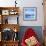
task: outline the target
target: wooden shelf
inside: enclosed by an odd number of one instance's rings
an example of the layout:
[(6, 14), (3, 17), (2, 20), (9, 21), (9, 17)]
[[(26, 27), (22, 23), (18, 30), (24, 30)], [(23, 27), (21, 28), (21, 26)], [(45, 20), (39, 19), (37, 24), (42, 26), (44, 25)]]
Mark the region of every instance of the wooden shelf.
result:
[(14, 10), (19, 11), (19, 7), (0, 7), (0, 10), (11, 10), (9, 11)]
[(2, 42), (3, 46), (18, 46), (18, 43), (20, 42), (16, 41), (6, 41), (4, 42), (5, 41)]
[(19, 30), (20, 29), (18, 24), (14, 25), (16, 24), (1, 24), (1, 31), (3, 31), (3, 29), (8, 28), (12, 29), (14, 31), (15, 28), (17, 31), (16, 32), (20, 31)]
[[(0, 32), (3, 33), (3, 30), (7, 28), (9, 29), (12, 29), (10, 30), (11, 31), (11, 30), (14, 31), (14, 33), (17, 32), (17, 34), (20, 28), (19, 28), (19, 24), (17, 23), (17, 24), (8, 24), (7, 18), (8, 16), (18, 16), (19, 15), (19, 7), (0, 7), (0, 15), (1, 15), (1, 24), (0, 24)], [(9, 41), (4, 41), (4, 39), (2, 39), (3, 37), (1, 37), (1, 41), (0, 42), (1, 43), (0, 46), (18, 46), (18, 41), (13, 41), (13, 39), (11, 41), (9, 40)], [(14, 13), (14, 12), (17, 12), (16, 14), (10, 14), (10, 12), (13, 12)], [(2, 14), (2, 10), (4, 10), (5, 12)], [(8, 12), (9, 14), (5, 14), (5, 12), (7, 13)], [(5, 11), (5, 10), (8, 10), (8, 11)], [(14, 38), (15, 36), (13, 37)], [(18, 38), (17, 36), (16, 37)], [(17, 22), (19, 22), (17, 21)], [(6, 18), (6, 19), (5, 18)], [(2, 35), (1, 35), (2, 36)]]
[(3, 42), (3, 45), (10, 46), (18, 46), (18, 41), (14, 41), (16, 42), (12, 41), (10, 42)]
[[(11, 15), (18, 15), (19, 13), (19, 7), (0, 7), (0, 11), (4, 10), (8, 10), (10, 16)], [(13, 13), (14, 12), (18, 12), (16, 14), (14, 13), (14, 14), (10, 14), (11, 11)]]

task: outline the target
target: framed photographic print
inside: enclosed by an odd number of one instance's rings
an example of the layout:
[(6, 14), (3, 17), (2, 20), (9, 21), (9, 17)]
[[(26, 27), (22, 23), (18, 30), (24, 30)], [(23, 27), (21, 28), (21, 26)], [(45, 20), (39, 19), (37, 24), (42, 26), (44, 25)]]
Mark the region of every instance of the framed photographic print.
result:
[(14, 15), (14, 10), (10, 10), (9, 14), (12, 15)]
[(10, 10), (9, 13), (11, 15), (16, 15), (17, 13), (17, 11), (15, 10)]
[(31, 21), (37, 20), (37, 8), (35, 7), (24, 7), (23, 12), (24, 13), (23, 16), (24, 14), (23, 19), (28, 21), (33, 20)]
[(2, 10), (2, 15), (9, 15), (9, 10)]
[(8, 19), (8, 24), (18, 24), (18, 16), (17, 15), (15, 16), (9, 16)]

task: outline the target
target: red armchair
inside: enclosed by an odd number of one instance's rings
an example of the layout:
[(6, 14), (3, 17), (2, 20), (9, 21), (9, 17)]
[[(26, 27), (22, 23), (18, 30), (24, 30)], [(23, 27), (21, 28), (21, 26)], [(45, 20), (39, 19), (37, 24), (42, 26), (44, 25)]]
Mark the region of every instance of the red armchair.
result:
[[(21, 46), (27, 46), (25, 42), (25, 40), (33, 36), (37, 39), (36, 37), (38, 36), (36, 34), (32, 28), (28, 28), (25, 33), (23, 38), (22, 39)], [(41, 46), (41, 45), (38, 40), (36, 41), (38, 41), (36, 45), (34, 46)]]

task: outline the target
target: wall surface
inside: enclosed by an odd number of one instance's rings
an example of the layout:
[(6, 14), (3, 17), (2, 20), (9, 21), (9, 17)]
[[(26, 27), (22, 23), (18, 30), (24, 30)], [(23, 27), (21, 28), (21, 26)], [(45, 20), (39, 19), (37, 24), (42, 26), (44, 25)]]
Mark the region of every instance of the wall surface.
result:
[(0, 0), (0, 7), (14, 7), (15, 6), (15, 2), (14, 1), (16, 0)]
[[(29, 0), (31, 1), (27, 0), (17, 0), (17, 4), (18, 2), (17, 7), (20, 7), (20, 11), (19, 22), (20, 26), (34, 26), (32, 28), (36, 30), (34, 31), (36, 31), (39, 38), (42, 43), (43, 39), (42, 40), (43, 36), (42, 32), (43, 34), (42, 26), (44, 26), (44, 18), (43, 7), (42, 2), (43, 4), (43, 0)], [(35, 21), (24, 21), (23, 18), (23, 7), (36, 7), (37, 9), (37, 20)], [(14, 7), (15, 5), (14, 1), (16, 0), (0, 0), (0, 7)], [(23, 34), (23, 32), (26, 30), (24, 29), (28, 27), (20, 27), (21, 29), (20, 28), (20, 38), (23, 38), (21, 37)], [(37, 26), (38, 26), (38, 27), (37, 28)], [(23, 30), (24, 30), (24, 31), (23, 31)], [(22, 35), (21, 34), (22, 33)]]
[[(43, 5), (42, 4), (43, 0), (29, 0), (31, 1), (27, 0), (17, 0), (17, 4), (18, 2), (17, 7), (20, 7), (20, 13), (19, 22), (20, 26), (43, 26), (44, 25), (44, 21), (43, 10)], [(37, 9), (37, 20), (35, 21), (24, 21), (23, 18), (23, 7), (36, 7)], [(14, 7), (15, 6), (15, 2), (14, 1), (16, 0), (8, 0), (10, 1), (6, 0), (0, 0), (0, 6), (3, 7)]]
[(27, 31), (28, 28), (32, 28), (35, 32), (36, 33), (38, 38), (41, 43), (43, 43), (43, 35), (41, 31), (42, 31), (42, 27), (40, 26), (21, 26), (20, 29), (19, 35), (20, 43), (24, 35), (25, 31)]
[[(43, 26), (44, 24), (44, 18), (43, 11), (43, 7), (42, 2), (44, 1), (40, 0), (38, 0), (32, 1), (34, 0), (27, 1), (29, 0), (24, 0), (24, 1), (19, 3), (21, 8), (19, 9), (21, 9), (21, 13), (19, 14), (21, 14), (19, 19), (20, 21), (20, 25), (23, 26)], [(23, 18), (23, 7), (36, 7), (37, 9), (37, 20), (35, 21), (24, 21)], [(19, 2), (19, 1), (18, 0), (18, 2)]]

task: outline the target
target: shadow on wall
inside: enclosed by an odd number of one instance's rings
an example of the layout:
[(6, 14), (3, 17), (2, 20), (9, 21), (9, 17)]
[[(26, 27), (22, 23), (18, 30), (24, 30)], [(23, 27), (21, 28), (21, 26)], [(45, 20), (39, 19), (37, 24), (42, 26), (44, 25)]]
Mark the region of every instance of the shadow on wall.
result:
[(43, 36), (42, 31), (42, 26), (21, 26), (20, 28), (19, 37), (20, 43), (22, 39), (25, 32), (28, 28), (30, 28), (34, 29), (34, 30), (37, 34), (38, 38), (41, 43), (43, 43), (43, 38), (42, 34)]

